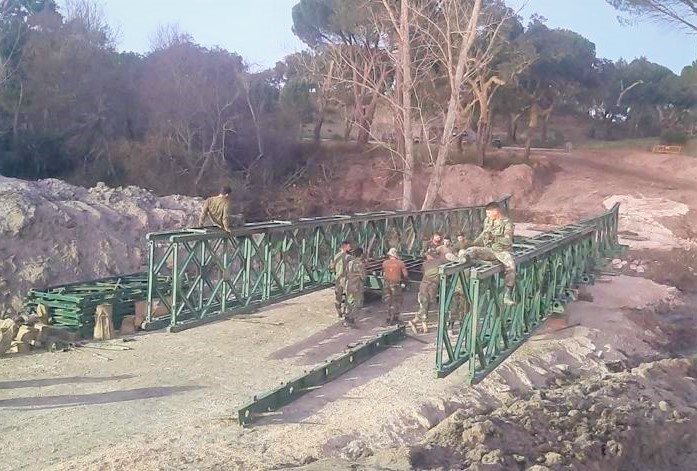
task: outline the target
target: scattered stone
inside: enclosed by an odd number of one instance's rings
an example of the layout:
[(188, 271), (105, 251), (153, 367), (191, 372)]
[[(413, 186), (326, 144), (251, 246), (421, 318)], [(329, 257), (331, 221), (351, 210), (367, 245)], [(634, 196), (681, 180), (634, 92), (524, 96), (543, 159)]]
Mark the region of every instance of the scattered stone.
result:
[(558, 453), (553, 452), (549, 452), (545, 454), (544, 461), (547, 466), (553, 466), (563, 464), (564, 459), (562, 455)]
[(15, 337), (17, 341), (29, 344), (30, 342), (35, 340), (39, 337), (40, 331), (33, 327), (27, 325), (23, 325), (19, 327), (19, 328)]
[(487, 465), (491, 465), (504, 463), (504, 456), (503, 452), (499, 449), (490, 452), (486, 454), (481, 458), (481, 462)]
[(667, 402), (662, 400), (658, 403), (658, 407), (661, 411), (666, 412), (668, 411), (669, 407)]
[(24, 354), (29, 353), (31, 350), (31, 345), (28, 343), (17, 341), (13, 341), (9, 350), (9, 353)]
[(16, 333), (16, 325), (13, 319), (4, 319), (0, 321), (0, 355), (6, 352), (10, 349), (11, 345)]

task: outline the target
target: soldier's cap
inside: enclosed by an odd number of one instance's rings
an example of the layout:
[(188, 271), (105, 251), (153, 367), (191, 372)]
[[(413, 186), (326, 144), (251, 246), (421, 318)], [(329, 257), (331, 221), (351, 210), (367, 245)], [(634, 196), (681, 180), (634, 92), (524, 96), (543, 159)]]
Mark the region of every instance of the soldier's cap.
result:
[(387, 255), (393, 257), (398, 257), (398, 253), (396, 248), (390, 248), (388, 251)]

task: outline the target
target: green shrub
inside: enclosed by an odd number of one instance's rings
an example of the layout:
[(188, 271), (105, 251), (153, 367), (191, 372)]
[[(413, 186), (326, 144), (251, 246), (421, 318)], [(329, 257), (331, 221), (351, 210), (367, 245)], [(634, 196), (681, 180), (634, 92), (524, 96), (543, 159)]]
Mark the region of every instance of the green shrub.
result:
[(666, 129), (661, 135), (661, 143), (668, 145), (684, 145), (688, 142), (689, 136), (685, 131), (677, 129)]

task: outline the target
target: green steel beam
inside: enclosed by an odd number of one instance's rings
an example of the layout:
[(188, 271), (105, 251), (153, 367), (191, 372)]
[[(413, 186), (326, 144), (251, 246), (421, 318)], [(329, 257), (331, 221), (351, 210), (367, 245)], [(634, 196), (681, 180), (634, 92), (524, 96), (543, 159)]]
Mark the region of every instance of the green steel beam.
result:
[[(348, 239), (364, 249), (367, 259), (381, 260), (390, 247), (396, 247), (407, 260), (416, 260), (421, 255), (423, 240), (436, 231), (447, 233), (465, 232), (473, 236), (481, 230), (485, 216), (484, 206), (426, 211), (387, 211), (315, 218), (303, 218), (296, 221), (274, 221), (248, 224), (230, 234), (214, 228), (200, 228), (152, 233), (147, 236), (149, 258), (146, 329), (161, 328), (165, 323), (173, 332), (231, 315), (330, 286), (333, 280), (329, 265), (342, 240)], [(163, 304), (169, 313), (165, 318), (153, 317), (155, 302)], [(381, 276), (376, 270), (367, 287), (377, 289), (381, 288)], [(500, 201), (507, 207), (508, 197)]]
[[(505, 289), (502, 266), (499, 262), (451, 263), (440, 268), (439, 321), (436, 344), (436, 372), (439, 377), (445, 377), (461, 366), (468, 364), (468, 382), (472, 383), (480, 380), (520, 346), (551, 313), (563, 312), (565, 305), (577, 298), (577, 286), (592, 283), (600, 259), (623, 250), (617, 235), (619, 205), (615, 205), (611, 210), (597, 217), (528, 238), (513, 246), (518, 269), (515, 293), (518, 303), (514, 306), (507, 306), (502, 303)], [(459, 321), (457, 330), (449, 329), (455, 320)], [(453, 301), (457, 295), (464, 301), (459, 303)]]
[(323, 364), (280, 386), (259, 396), (254, 396), (253, 401), (238, 409), (238, 420), (241, 425), (249, 425), (261, 415), (267, 413), (276, 411), (310, 391), (314, 390), (335, 379), (391, 346), (397, 344), (405, 338), (405, 330), (403, 326), (390, 329), (378, 335), (373, 339), (364, 342), (328, 360)]

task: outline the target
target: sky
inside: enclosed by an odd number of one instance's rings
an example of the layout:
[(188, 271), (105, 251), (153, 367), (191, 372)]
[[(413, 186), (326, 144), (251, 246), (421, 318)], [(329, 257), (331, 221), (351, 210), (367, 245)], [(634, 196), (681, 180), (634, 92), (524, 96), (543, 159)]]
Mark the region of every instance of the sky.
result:
[[(119, 32), (119, 49), (144, 53), (150, 48), (150, 38), (160, 25), (176, 24), (184, 31), (190, 33), (197, 42), (205, 46), (220, 46), (239, 54), (255, 69), (270, 67), (286, 55), (300, 50), (305, 46), (292, 33), (291, 8), (299, 0), (101, 0), (108, 23)], [(668, 26), (645, 22), (630, 26), (622, 26), (617, 19), (617, 12), (603, 0), (508, 0), (509, 5), (517, 9), (524, 5), (520, 13), (527, 20), (532, 13), (538, 13), (548, 19), (547, 26), (571, 29), (583, 35), (596, 44), (598, 56), (614, 60), (621, 58), (630, 60), (642, 56), (666, 66), (678, 73), (697, 58), (697, 36), (671, 30)]]

